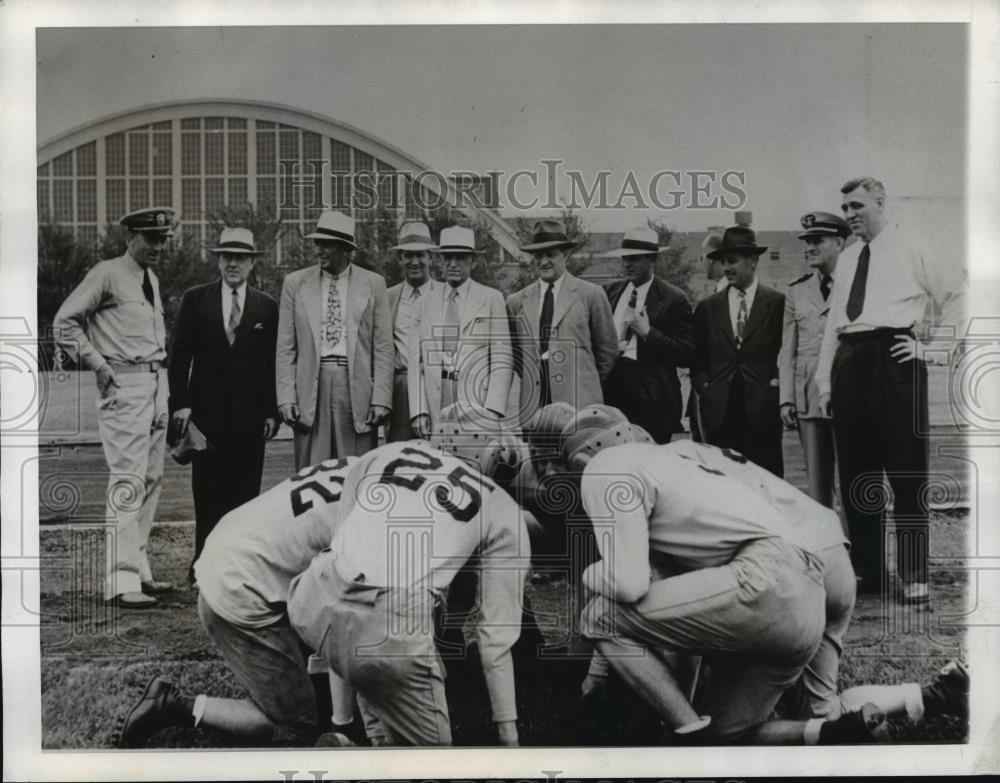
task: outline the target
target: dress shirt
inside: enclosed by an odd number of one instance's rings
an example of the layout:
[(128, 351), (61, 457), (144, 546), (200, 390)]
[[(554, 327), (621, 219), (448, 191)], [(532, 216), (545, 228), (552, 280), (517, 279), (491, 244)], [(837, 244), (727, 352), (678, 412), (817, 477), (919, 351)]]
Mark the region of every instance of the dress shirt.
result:
[[(440, 325), (448, 325), (448, 319), (447, 314), (449, 298), (454, 290), (456, 293), (455, 305), (460, 322), (454, 325), (458, 327), (458, 338), (461, 334), (461, 314), (464, 306), (468, 299), (471, 285), (471, 278), (467, 278), (456, 288), (447, 283), (441, 286), (442, 291), (440, 315)], [(454, 365), (457, 346), (455, 353), (450, 353), (446, 349), (442, 357), (442, 366), (451, 372), (455, 369)]]
[[(228, 328), (230, 316), (232, 308), (232, 288), (224, 281), (221, 287), (223, 322), (225, 328)], [(244, 281), (240, 286), (236, 288), (237, 296), (241, 318), (245, 311), (246, 293), (247, 285)]]
[[(623, 333), (625, 328), (624, 321), (632, 291), (636, 290), (636, 301), (635, 312), (640, 314), (645, 308), (645, 302), (653, 279), (652, 277), (637, 288), (631, 281), (627, 284), (617, 302), (614, 314), (615, 326), (619, 335)], [(637, 360), (637, 353), (638, 337), (634, 330), (628, 340), (622, 355), (633, 360)]]
[[(539, 305), (538, 312), (536, 316), (536, 325), (540, 322), (545, 293), (549, 283), (538, 279), (539, 291)], [(556, 304), (564, 275), (560, 275), (558, 279), (552, 283), (553, 307)]]
[(941, 323), (955, 326), (955, 337), (964, 334), (964, 302), (965, 286), (964, 271), (960, 264), (946, 259), (928, 260), (897, 225), (887, 225), (870, 243), (870, 262), (862, 312), (853, 322), (848, 319), (846, 309), (849, 294), (864, 242), (856, 242), (841, 252), (836, 269), (839, 284), (834, 286), (829, 302), (830, 307), (815, 379), (821, 394), (830, 394), (831, 372), (839, 334), (866, 331), (878, 328), (911, 328), (923, 320), (929, 297), (941, 308)]
[[(350, 276), (351, 264), (336, 278), (325, 270), (321, 271), (322, 286), (320, 310), (321, 356), (346, 356), (346, 342), (349, 282)], [(327, 307), (330, 285), (335, 280), (339, 296), (342, 328), (341, 333), (341, 338), (336, 344), (332, 345), (327, 341), (325, 328)]]
[(61, 349), (78, 360), (81, 365), (95, 371), (108, 362), (121, 363), (159, 362), (166, 358), (165, 328), (157, 277), (151, 269), (149, 275), (157, 307), (150, 305), (143, 292), (143, 268), (127, 253), (123, 256), (98, 263), (88, 272), (84, 279), (62, 304), (54, 319), (54, 331)]
[[(728, 286), (728, 295), (729, 311), (733, 335), (737, 336), (737, 322), (740, 304), (739, 290), (734, 286)], [(747, 320), (748, 320), (753, 304), (758, 285), (758, 280), (755, 276), (749, 286), (745, 289), (746, 295)]]
[[(422, 297), (430, 295), (435, 289), (432, 281), (429, 279), (418, 289), (408, 282), (403, 283), (397, 307), (393, 330), (395, 350), (395, 367), (398, 371), (407, 368), (414, 309)], [(413, 292), (418, 292), (419, 296), (414, 299)]]

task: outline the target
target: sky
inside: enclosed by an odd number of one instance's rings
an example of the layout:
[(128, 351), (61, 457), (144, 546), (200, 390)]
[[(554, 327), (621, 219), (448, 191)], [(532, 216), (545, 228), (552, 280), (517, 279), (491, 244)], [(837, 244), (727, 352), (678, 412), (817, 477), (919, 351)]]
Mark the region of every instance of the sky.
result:
[[(933, 204), (956, 215), (964, 184), (967, 62), (966, 29), (961, 25), (636, 25), (181, 28), (40, 28), (37, 32), (37, 136), (39, 143), (107, 115), (156, 102), (202, 98), (236, 98), (282, 103), (323, 114), (356, 127), (404, 151), (437, 171), (501, 171), (505, 183), (515, 170), (536, 171), (540, 181), (536, 190), (522, 177), (514, 195), (523, 203), (536, 196), (543, 205), (550, 185), (542, 159), (564, 160), (555, 182), (557, 199), (571, 196), (566, 170), (576, 170), (589, 188), (600, 170), (608, 170), (608, 202), (614, 204), (632, 171), (645, 204), (628, 197), (620, 202), (629, 209), (582, 209), (593, 230), (619, 230), (658, 216), (680, 231), (731, 223), (732, 211), (692, 208), (691, 171), (712, 172), (707, 200), (726, 198), (728, 207), (738, 202), (740, 189), (759, 229), (794, 228), (805, 210), (839, 209), (839, 186), (854, 175), (873, 173), (914, 210)], [(658, 209), (648, 192), (659, 171), (678, 171), (684, 195), (669, 196), (677, 186), (673, 174), (658, 179), (661, 206), (680, 200), (680, 208)], [(721, 189), (723, 173), (742, 172), (738, 189)]]

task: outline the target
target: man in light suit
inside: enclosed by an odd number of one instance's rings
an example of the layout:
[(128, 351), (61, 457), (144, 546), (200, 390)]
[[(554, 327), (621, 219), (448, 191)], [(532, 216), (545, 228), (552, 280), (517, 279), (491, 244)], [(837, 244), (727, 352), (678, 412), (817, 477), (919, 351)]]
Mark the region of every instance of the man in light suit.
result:
[(576, 408), (603, 401), (602, 385), (619, 357), (619, 346), (611, 307), (601, 286), (577, 278), (565, 271), (567, 260), (575, 243), (568, 240), (562, 225), (558, 221), (544, 220), (535, 224), (532, 242), (520, 248), (534, 257), (538, 280), (510, 296), (507, 302), (515, 354), (515, 365), (520, 375), (519, 417), (525, 423), (538, 408), (553, 402), (567, 402)]
[(414, 312), (423, 297), (431, 295), (441, 287), (430, 275), (429, 270), (432, 252), (438, 248), (431, 240), (429, 228), (423, 222), (408, 222), (401, 227), (397, 244), (393, 249), (398, 251), (399, 262), (405, 279), (387, 291), (390, 311), (393, 321), (393, 333), (395, 366), (391, 417), (387, 425), (386, 442), (409, 440), (417, 437), (411, 426), (408, 377), (409, 349), (414, 329)]
[(648, 227), (626, 232), (621, 248), (611, 254), (622, 259), (625, 278), (607, 283), (604, 287), (611, 305), (620, 341), (620, 355), (604, 386), (606, 402), (622, 411), (631, 422), (644, 428), (657, 443), (668, 443), (675, 432), (681, 432), (682, 400), (677, 368), (690, 366), (694, 356), (694, 341), (692, 311), (682, 291), (675, 286), (656, 278), (653, 273), (658, 253), (666, 248), (659, 247), (657, 233)]
[(721, 259), (724, 273), (729, 283), (728, 288), (701, 301), (695, 309), (695, 333), (696, 355), (691, 377), (699, 396), (699, 407), (705, 440), (712, 445), (736, 450), (779, 477), (783, 476), (782, 429), (779, 411), (779, 385), (777, 363), (782, 338), (784, 295), (760, 283), (756, 275), (757, 259), (767, 248), (757, 246), (755, 234), (751, 228), (736, 226), (726, 229), (720, 248), (710, 253), (708, 257)]
[(827, 316), (838, 256), (852, 232), (847, 222), (837, 215), (824, 212), (809, 212), (800, 219), (805, 232), (798, 237), (805, 243), (805, 257), (812, 271), (791, 282), (785, 296), (784, 326), (781, 352), (779, 358), (781, 419), (787, 427), (797, 426), (804, 453), (808, 478), (808, 494), (815, 500), (832, 509), (835, 459), (832, 422), (829, 414), (820, 409), (815, 374)]
[(440, 412), (455, 402), (489, 420), (504, 417), (513, 373), (513, 364), (505, 305), (501, 292), (471, 280), (470, 273), (476, 257), (483, 252), (476, 249), (474, 230), (458, 226), (442, 229), (439, 244), (446, 281), (427, 296), (420, 298), (414, 311), (413, 340), (410, 345), (409, 400), (413, 430), (417, 437), (428, 438), (437, 426)]
[(384, 278), (349, 262), (355, 248), (353, 219), (330, 209), (321, 215), (315, 231), (305, 237), (315, 241), (320, 255), (320, 265), (290, 273), (284, 280), (280, 304), (276, 356), (276, 386), (279, 415), (295, 432), (295, 462), (297, 470), (333, 457), (358, 456), (377, 446), (377, 428), (390, 415), (393, 383), (393, 352), (392, 327)]
[(258, 256), (252, 232), (245, 228), (225, 228), (214, 251), (218, 256), (220, 280), (191, 288), (184, 292), (175, 327), (168, 369), (171, 417), (169, 438), (173, 444), (185, 435), (192, 421), (206, 437), (211, 447), (194, 455), (192, 465), (192, 491), (195, 507), (195, 547), (188, 581), (194, 582), (193, 564), (199, 557), (206, 539), (223, 515), (259, 495), (266, 439), (272, 438), (278, 430), (274, 364), (278, 306), (272, 297), (246, 284)]

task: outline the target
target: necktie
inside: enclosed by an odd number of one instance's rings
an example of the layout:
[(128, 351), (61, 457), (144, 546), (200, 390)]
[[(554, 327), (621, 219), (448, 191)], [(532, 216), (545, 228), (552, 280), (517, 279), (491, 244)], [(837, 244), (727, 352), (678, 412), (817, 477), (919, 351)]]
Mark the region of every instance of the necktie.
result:
[(553, 284), (549, 283), (544, 295), (539, 325), (540, 343), (540, 354), (544, 356), (548, 349), (551, 331), (554, 306)]
[(328, 344), (332, 347), (340, 341), (342, 336), (342, 326), (341, 305), (337, 283), (339, 278), (331, 275), (326, 310), (325, 336)]
[(236, 335), (236, 331), (241, 319), (241, 313), (237, 289), (231, 289), (232, 294), (231, 303), (231, 308), (226, 333), (230, 346), (234, 343)]
[[(637, 302), (637, 290), (633, 287), (627, 306), (625, 314), (626, 318), (627, 318), (635, 313)], [(626, 343), (631, 339), (633, 332), (631, 326), (626, 326), (624, 330), (624, 342)]]
[(821, 277), (820, 288), (824, 301), (828, 300), (830, 294), (832, 283), (832, 277), (828, 274), (826, 274)]
[(747, 311), (746, 292), (742, 290), (738, 292), (739, 298), (739, 307), (737, 316), (736, 327), (737, 344), (740, 345), (742, 343), (746, 326), (747, 316)]
[(458, 292), (456, 288), (452, 288), (448, 295), (445, 316), (445, 328), (443, 332), (442, 343), (442, 347), (446, 354), (451, 355), (456, 351), (458, 342), (458, 328), (459, 324), (458, 303)]
[(148, 269), (144, 269), (142, 288), (145, 297), (151, 306), (155, 306), (153, 289), (149, 275)]
[(851, 287), (846, 308), (846, 313), (850, 321), (856, 320), (863, 310), (866, 284), (868, 274), (870, 258), (870, 245), (866, 243), (860, 254), (857, 267)]
[(415, 300), (419, 298), (420, 294), (420, 289), (418, 288), (412, 288), (411, 299)]

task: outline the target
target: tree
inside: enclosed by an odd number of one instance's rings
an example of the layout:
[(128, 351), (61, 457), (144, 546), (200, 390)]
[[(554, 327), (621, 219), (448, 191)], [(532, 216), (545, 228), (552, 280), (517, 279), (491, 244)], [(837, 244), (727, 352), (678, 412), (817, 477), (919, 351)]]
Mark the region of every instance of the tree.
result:
[(675, 247), (670, 243), (674, 232), (660, 220), (647, 220), (647, 226), (657, 232), (659, 246), (667, 246), (667, 249), (659, 254), (654, 270), (654, 275), (680, 288), (685, 294), (689, 301), (693, 303), (694, 295), (688, 284), (696, 262), (686, 257), (684, 245)]
[(77, 241), (72, 231), (50, 220), (38, 225), (37, 318), (40, 338), (38, 360), (42, 367), (51, 366), (55, 346), (50, 338), (55, 314), (65, 300), (94, 264), (97, 256), (95, 247)]
[[(574, 212), (573, 208), (563, 205), (558, 222), (562, 223), (564, 232), (569, 240), (577, 243), (566, 264), (566, 270), (573, 275), (580, 275), (591, 263), (587, 250), (591, 242), (591, 234), (587, 229), (582, 217)], [(522, 218), (515, 218), (514, 227), (521, 245), (531, 244), (534, 226), (537, 221)], [(512, 284), (512, 291), (519, 290), (537, 279), (532, 264), (523, 265)]]

